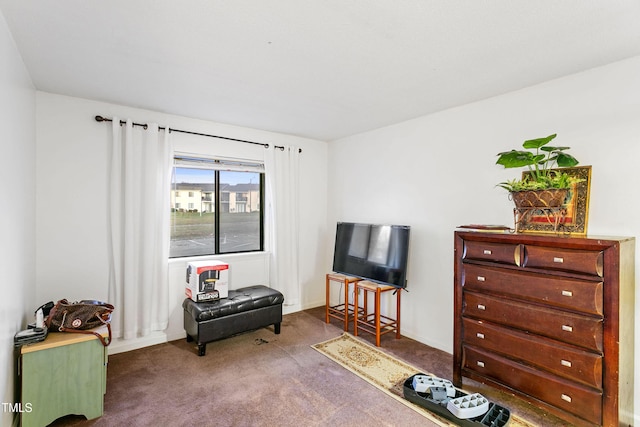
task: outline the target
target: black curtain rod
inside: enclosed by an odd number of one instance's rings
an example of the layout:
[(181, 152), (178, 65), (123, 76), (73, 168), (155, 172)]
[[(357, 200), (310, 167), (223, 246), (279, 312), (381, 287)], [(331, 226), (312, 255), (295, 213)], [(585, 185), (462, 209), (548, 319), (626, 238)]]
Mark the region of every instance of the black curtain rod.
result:
[[(169, 132), (177, 132), (181, 133), (214, 138), (222, 139), (239, 142), (257, 145), (261, 145), (265, 148), (269, 148), (270, 145), (266, 143), (261, 143), (245, 140), (237, 139), (233, 138), (202, 133), (171, 128), (170, 127)], [(112, 122), (113, 120), (96, 114), (95, 119), (98, 122)], [(133, 122), (132, 125), (142, 127), (145, 129), (147, 128), (147, 124), (142, 124)], [(285, 146), (273, 146), (280, 149), (284, 151)], [(126, 124), (126, 121), (120, 120), (120, 125)], [(159, 130), (165, 130), (165, 127), (159, 127)], [(298, 152), (301, 153), (303, 149), (299, 149)]]

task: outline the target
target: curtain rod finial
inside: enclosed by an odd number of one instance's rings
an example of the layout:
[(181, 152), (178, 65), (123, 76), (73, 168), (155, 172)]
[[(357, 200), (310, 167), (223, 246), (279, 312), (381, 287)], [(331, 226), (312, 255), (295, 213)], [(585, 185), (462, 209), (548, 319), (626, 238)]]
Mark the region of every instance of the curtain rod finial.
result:
[(100, 116), (101, 115), (97, 115), (96, 114), (95, 119), (97, 122), (101, 122), (105, 121), (104, 117)]

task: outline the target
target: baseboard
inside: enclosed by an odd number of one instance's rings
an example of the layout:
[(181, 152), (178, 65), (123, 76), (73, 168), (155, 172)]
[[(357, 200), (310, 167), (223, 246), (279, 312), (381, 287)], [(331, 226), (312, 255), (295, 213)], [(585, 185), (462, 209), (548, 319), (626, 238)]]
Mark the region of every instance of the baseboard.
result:
[(401, 335), (414, 340), (431, 347), (445, 352), (451, 354), (452, 352), (451, 344), (447, 344), (439, 342), (429, 339), (429, 338), (419, 334), (415, 334), (413, 331), (409, 331), (405, 329), (404, 330), (401, 325)]
[[(158, 331), (147, 336), (128, 340), (126, 340), (119, 338), (115, 338), (109, 346), (109, 355), (117, 354), (167, 342), (186, 338), (186, 333), (183, 331), (175, 332), (168, 334), (164, 331)], [(294, 313), (301, 310), (299, 305), (294, 305), (290, 306), (283, 306), (283, 315)], [(310, 306), (303, 309), (316, 307), (321, 304), (310, 304)]]
[(186, 337), (186, 333), (183, 329), (182, 331), (171, 333), (173, 334), (167, 334), (167, 342), (172, 341), (183, 339), (187, 338)]
[(127, 340), (119, 338), (115, 338), (109, 346), (109, 355), (130, 351), (150, 346), (168, 342), (168, 337), (163, 331), (157, 331), (159, 332), (154, 332), (144, 337)]
[(282, 310), (282, 314), (285, 315), (294, 313), (300, 311), (299, 305), (293, 305), (289, 306), (283, 305)]
[(318, 307), (322, 306), (323, 308), (326, 304), (324, 299), (321, 301), (319, 301), (307, 303), (302, 306), (301, 311), (302, 311)]

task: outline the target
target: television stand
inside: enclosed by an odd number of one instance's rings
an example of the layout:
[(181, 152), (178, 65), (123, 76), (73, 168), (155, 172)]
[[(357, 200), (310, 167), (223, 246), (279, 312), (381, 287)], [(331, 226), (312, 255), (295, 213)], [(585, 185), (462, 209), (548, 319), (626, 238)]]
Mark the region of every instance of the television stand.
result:
[[(354, 303), (356, 307), (359, 303), (358, 298), (360, 289), (364, 292), (362, 312), (357, 314), (354, 321), (354, 335), (358, 337), (358, 329), (359, 327), (364, 331), (374, 334), (376, 338), (376, 346), (380, 347), (381, 335), (395, 331), (397, 340), (401, 337), (400, 330), (400, 315), (401, 301), (400, 296), (403, 289), (388, 285), (384, 285), (364, 280), (355, 283), (355, 298)], [(380, 306), (381, 294), (394, 290), (396, 294), (396, 319), (381, 314)], [(374, 313), (368, 313), (368, 292), (374, 293)]]
[[(328, 273), (326, 276), (326, 295), (325, 318), (326, 324), (330, 323), (330, 318), (332, 317), (340, 320), (344, 323), (343, 327), (344, 331), (348, 331), (348, 323), (351, 318), (353, 318), (356, 306), (349, 302), (349, 285), (355, 283), (356, 283), (362, 279), (337, 273)], [(340, 303), (332, 306), (330, 302), (330, 294), (331, 282), (340, 282), (344, 287), (344, 303)]]

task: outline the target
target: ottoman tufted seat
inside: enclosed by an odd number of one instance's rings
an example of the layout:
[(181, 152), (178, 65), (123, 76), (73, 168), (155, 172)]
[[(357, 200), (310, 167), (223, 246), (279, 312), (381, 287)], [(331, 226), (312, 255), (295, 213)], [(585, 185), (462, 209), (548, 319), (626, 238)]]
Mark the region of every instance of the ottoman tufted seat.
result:
[(196, 341), (198, 345), (198, 356), (204, 356), (206, 351), (206, 343), (224, 338), (244, 332), (261, 328), (273, 324), (275, 334), (279, 334), (282, 318), (282, 305), (285, 297), (279, 292), (264, 285), (257, 285), (229, 291), (228, 297), (214, 301), (197, 303), (188, 298), (183, 301), (184, 317), (184, 326), (187, 336), (187, 341)]

